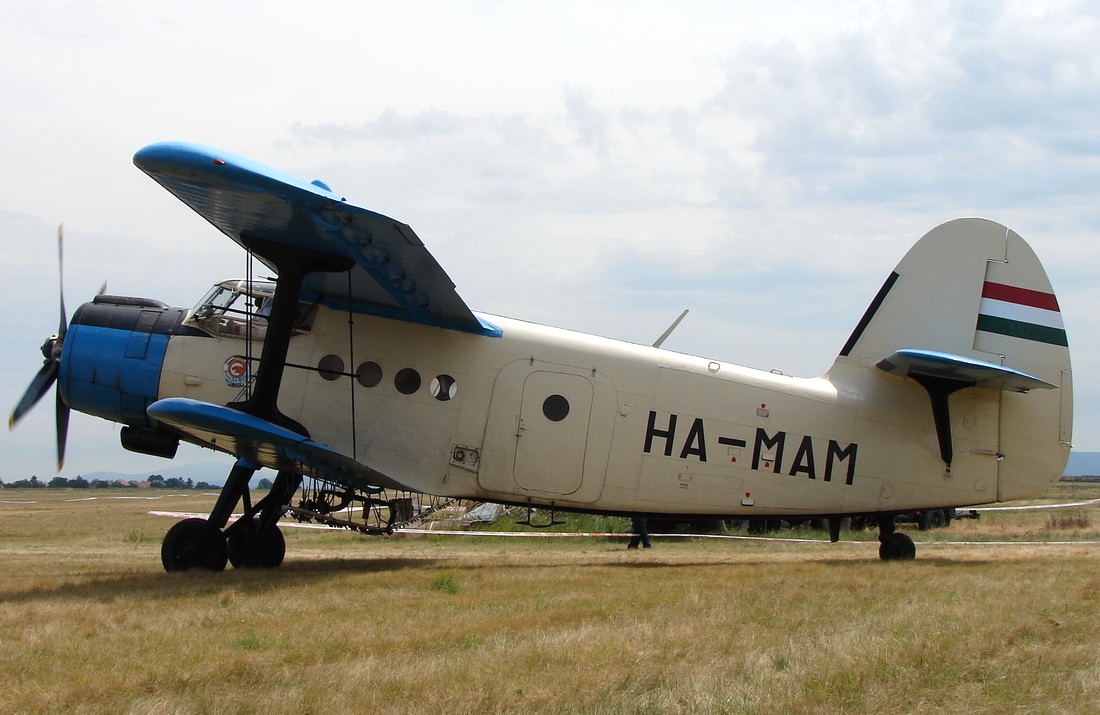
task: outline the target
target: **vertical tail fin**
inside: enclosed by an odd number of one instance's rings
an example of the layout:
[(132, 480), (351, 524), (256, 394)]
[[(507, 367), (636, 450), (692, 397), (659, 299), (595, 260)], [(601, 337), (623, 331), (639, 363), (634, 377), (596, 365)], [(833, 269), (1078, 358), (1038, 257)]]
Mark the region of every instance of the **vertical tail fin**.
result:
[[(950, 381), (951, 392), (968, 387), (1000, 389), (998, 453), (1004, 460), (999, 466), (998, 500), (1034, 493), (1038, 478), (1048, 482), (1060, 476), (1067, 459), (1072, 426), (1071, 371), (1067, 337), (1058, 303), (1044, 268), (1023, 238), (996, 222), (968, 217), (950, 221), (930, 231), (911, 248), (881, 288), (837, 358), (875, 366), (894, 373), (898, 362), (888, 360), (900, 351), (908, 362), (900, 372), (927, 386), (928, 378)], [(1006, 373), (1018, 373), (1059, 389), (1030, 389), (1018, 379), (1001, 379)], [(943, 450), (950, 455), (950, 431), (937, 422)]]
[(953, 220), (930, 231), (908, 252), (882, 287), (840, 354), (872, 362), (900, 348), (917, 347), (992, 361), (1021, 369), (1017, 362), (1057, 364), (1059, 369), (1068, 343), (1058, 304), (1045, 271), (1030, 247), (1014, 232), (995, 222), (974, 218)]

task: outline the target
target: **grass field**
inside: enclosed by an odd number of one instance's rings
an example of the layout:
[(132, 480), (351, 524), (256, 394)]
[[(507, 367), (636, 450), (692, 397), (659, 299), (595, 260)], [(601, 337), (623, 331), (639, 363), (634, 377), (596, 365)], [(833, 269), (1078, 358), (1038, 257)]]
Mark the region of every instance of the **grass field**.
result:
[[(156, 501), (117, 498), (135, 493), (7, 489), (0, 504), (0, 713), (318, 713), (341, 712), (515, 713), (1042, 712), (1100, 712), (1100, 545), (1098, 506), (1052, 511), (994, 512), (937, 532), (910, 532), (919, 545), (916, 562), (880, 562), (874, 532), (842, 534), (843, 543), (658, 539), (649, 551), (627, 552), (621, 539), (506, 539), (429, 536), (372, 538), (341, 532), (287, 529), (288, 560), (276, 571), (164, 574), (159, 563), (159, 541), (173, 520), (146, 515), (148, 510), (208, 511), (215, 495), (166, 495)], [(1100, 497), (1100, 488), (1059, 486), (1051, 499)]]

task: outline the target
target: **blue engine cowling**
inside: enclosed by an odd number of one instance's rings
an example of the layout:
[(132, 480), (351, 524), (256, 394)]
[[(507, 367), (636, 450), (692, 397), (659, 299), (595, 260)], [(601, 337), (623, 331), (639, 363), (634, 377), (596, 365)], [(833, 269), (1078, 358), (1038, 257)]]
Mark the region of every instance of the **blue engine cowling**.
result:
[(62, 398), (70, 408), (116, 422), (138, 427), (152, 427), (146, 408), (157, 399), (161, 369), (170, 337), (175, 334), (204, 334), (181, 324), (188, 311), (149, 299), (102, 295), (80, 307), (74, 315), (65, 336), (59, 371), (58, 387)]

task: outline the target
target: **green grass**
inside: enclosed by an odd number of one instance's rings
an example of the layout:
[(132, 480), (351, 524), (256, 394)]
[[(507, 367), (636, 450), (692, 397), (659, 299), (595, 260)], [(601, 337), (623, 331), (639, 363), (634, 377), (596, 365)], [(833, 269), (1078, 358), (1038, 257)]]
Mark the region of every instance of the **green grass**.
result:
[(449, 570), (436, 574), (433, 578), (430, 585), (431, 590), (453, 595), (458, 593), (459, 589), (457, 573), (453, 570)]
[[(178, 496), (155, 501), (109, 500), (65, 502), (74, 495), (33, 492), (34, 504), (0, 506), (0, 712), (328, 713), (339, 710), (408, 713), (560, 712), (564, 713), (985, 712), (1096, 712), (1100, 707), (1100, 575), (1097, 545), (952, 545), (928, 540), (1059, 540), (1064, 533), (1091, 533), (1100, 521), (1095, 506), (1076, 510), (1088, 519), (1049, 519), (1057, 512), (1002, 512), (938, 532), (910, 532), (919, 543), (916, 562), (880, 563), (875, 542), (827, 544), (754, 541), (658, 540), (650, 551), (628, 552), (621, 540), (422, 537), (367, 538), (350, 533), (286, 529), (288, 560), (279, 570), (164, 574), (159, 563), (160, 539), (173, 521), (146, 515), (147, 509), (205, 511), (214, 497)], [(30, 499), (26, 492), (7, 492), (4, 498)]]

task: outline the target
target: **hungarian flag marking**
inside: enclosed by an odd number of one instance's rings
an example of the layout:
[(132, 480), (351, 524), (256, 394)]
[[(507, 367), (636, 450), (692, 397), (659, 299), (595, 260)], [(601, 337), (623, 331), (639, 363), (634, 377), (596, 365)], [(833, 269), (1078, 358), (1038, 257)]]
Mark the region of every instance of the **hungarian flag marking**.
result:
[(1023, 339), (1069, 347), (1057, 300), (1053, 294), (986, 281), (983, 287), (976, 330), (1000, 334)]

